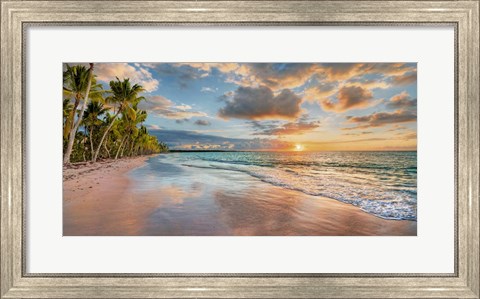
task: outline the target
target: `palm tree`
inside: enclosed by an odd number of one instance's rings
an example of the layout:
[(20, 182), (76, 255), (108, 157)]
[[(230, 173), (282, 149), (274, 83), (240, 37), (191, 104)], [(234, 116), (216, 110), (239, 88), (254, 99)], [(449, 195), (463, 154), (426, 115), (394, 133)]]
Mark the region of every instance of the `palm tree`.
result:
[[(66, 70), (63, 74), (63, 92), (66, 97), (74, 100), (73, 107), (70, 103), (68, 111), (68, 115), (66, 116), (64, 128), (64, 138), (68, 138), (69, 134), (74, 127), (75, 112), (76, 113), (81, 100), (85, 100), (87, 93), (87, 88), (89, 84), (89, 69), (82, 65), (70, 66), (67, 63)], [(101, 89), (101, 85), (96, 83), (95, 77), (92, 77), (91, 86), (87, 96), (91, 99), (99, 100), (104, 91)], [(64, 99), (64, 109), (67, 104)]]
[(117, 151), (115, 158), (116, 160), (119, 156), (123, 156), (125, 149), (130, 138), (131, 138), (130, 143), (130, 148), (127, 154), (131, 156), (138, 132), (137, 124), (144, 122), (147, 116), (146, 111), (138, 110), (137, 104), (133, 104), (131, 108), (132, 108), (132, 112), (128, 114), (123, 115), (121, 120), (124, 136)]
[(91, 151), (91, 157), (93, 160), (94, 147), (93, 138), (94, 128), (95, 128), (103, 123), (99, 117), (106, 113), (108, 110), (108, 108), (105, 108), (103, 104), (97, 101), (91, 101), (88, 105), (86, 110), (84, 114), (84, 123), (88, 131), (89, 138)]
[[(73, 105), (70, 102), (70, 98), (69, 100), (68, 98), (63, 100), (63, 125), (65, 126), (67, 119), (73, 109)], [(64, 136), (65, 138), (67, 137), (65, 136)]]
[[(69, 67), (67, 64), (67, 70), (64, 74), (64, 84), (66, 83), (67, 87), (63, 90), (74, 95), (75, 101), (71, 114), (74, 115), (81, 99), (83, 96), (83, 104), (76, 121), (73, 123), (74, 116), (68, 117), (73, 124), (73, 127), (69, 131), (69, 137), (63, 160), (64, 164), (70, 163), (70, 158), (75, 138), (76, 133), (82, 121), (83, 115), (88, 103), (90, 91), (92, 86), (93, 76), (94, 78), (93, 72), (94, 64), (90, 62), (90, 66), (87, 73), (85, 71), (85, 67), (81, 66)], [(70, 126), (69, 119), (67, 121), (66, 127)], [(71, 90), (67, 88), (71, 86)]]
[(169, 148), (167, 144), (163, 142), (158, 142), (158, 139), (152, 135), (153, 139), (154, 137), (159, 146), (159, 151), (162, 152), (168, 152), (169, 150)]
[(135, 146), (137, 142), (137, 138), (138, 138), (140, 133), (138, 127), (137, 129), (137, 124), (141, 124), (141, 127), (143, 127), (143, 122), (146, 120), (147, 116), (147, 112), (143, 110), (138, 110), (136, 106), (135, 105), (136, 114), (136, 118), (134, 122), (134, 126), (130, 132), (130, 135), (132, 139), (130, 143), (130, 147), (129, 149), (128, 156), (132, 156), (134, 147)]
[(149, 134), (145, 126), (142, 125), (138, 131), (138, 135), (135, 141), (134, 155), (140, 155), (149, 154), (168, 151), (168, 146), (162, 142), (158, 142), (158, 139), (156, 137)]
[(113, 125), (115, 120), (120, 113), (133, 117), (132, 116), (135, 112), (130, 105), (134, 105), (145, 99), (143, 96), (139, 96), (139, 93), (144, 91), (144, 89), (141, 85), (135, 84), (132, 87), (128, 78), (120, 81), (117, 76), (117, 81), (111, 81), (110, 86), (112, 95), (106, 98), (107, 102), (117, 105), (118, 109), (113, 118), (110, 124), (104, 132), (95, 152), (92, 161), (94, 162), (96, 161), (101, 148), (106, 137), (110, 131)]
[(110, 146), (113, 146), (116, 140), (120, 134), (117, 129), (118, 125), (119, 124), (118, 119), (114, 119), (114, 115), (109, 112), (107, 112), (104, 118), (102, 123), (102, 127), (107, 128), (112, 124), (112, 126), (110, 130), (110, 133), (108, 134), (106, 139), (103, 143), (103, 148), (105, 151), (107, 159), (111, 157), (110, 152)]

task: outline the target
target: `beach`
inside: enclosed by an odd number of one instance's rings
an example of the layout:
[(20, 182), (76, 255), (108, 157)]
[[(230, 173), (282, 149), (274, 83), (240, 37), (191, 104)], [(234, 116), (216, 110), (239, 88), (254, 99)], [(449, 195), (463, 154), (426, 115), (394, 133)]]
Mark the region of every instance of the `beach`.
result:
[(177, 164), (168, 159), (170, 154), (130, 158), (75, 166), (64, 169), (63, 196), (63, 236), (286, 236), (290, 235), (303, 236), (345, 236), (368, 235), (376, 236), (417, 235), (417, 222), (406, 220), (389, 220), (367, 213), (357, 206), (322, 196), (314, 196), (295, 190), (278, 186), (242, 172), (221, 169), (194, 167), (184, 164)]
[[(125, 199), (129, 197), (127, 193), (130, 185), (130, 180), (126, 175), (126, 173), (144, 164), (148, 157), (143, 156), (128, 159), (112, 160), (94, 163), (89, 163), (71, 166), (63, 169), (63, 235), (130, 235), (128, 231), (132, 217), (128, 213), (128, 203)], [(122, 227), (117, 227), (117, 225), (122, 225), (122, 221), (126, 221)], [(118, 206), (121, 202), (125, 206)]]

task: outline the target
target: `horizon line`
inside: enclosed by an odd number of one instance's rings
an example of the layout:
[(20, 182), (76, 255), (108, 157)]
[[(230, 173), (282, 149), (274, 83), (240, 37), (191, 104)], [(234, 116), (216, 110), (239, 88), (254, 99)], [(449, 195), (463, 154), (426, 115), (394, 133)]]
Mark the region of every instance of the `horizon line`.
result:
[(354, 152), (417, 152), (417, 150), (304, 150), (300, 151), (296, 150), (270, 150), (272, 149), (264, 150), (200, 150), (202, 149), (194, 150), (171, 149), (170, 148), (169, 152), (300, 152)]

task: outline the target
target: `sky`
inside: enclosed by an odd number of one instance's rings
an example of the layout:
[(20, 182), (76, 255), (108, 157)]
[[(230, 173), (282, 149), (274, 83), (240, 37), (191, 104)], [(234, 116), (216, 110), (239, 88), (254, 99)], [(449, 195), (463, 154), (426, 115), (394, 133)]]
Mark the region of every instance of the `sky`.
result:
[(417, 63), (96, 63), (94, 72), (98, 81), (108, 89), (108, 81), (126, 78), (145, 87), (143, 95), (147, 99), (138, 106), (149, 113), (145, 124), (151, 133), (168, 144), (171, 149), (196, 150), (233, 150), (324, 151), (416, 150), (417, 102)]

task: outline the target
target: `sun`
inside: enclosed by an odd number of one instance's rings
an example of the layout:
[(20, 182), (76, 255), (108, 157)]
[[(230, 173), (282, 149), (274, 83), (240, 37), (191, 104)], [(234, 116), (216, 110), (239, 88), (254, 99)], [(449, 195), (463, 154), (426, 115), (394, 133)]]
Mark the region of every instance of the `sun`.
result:
[(296, 144), (295, 147), (295, 151), (303, 151), (304, 150), (304, 146), (300, 144)]

